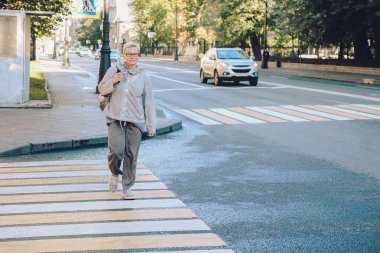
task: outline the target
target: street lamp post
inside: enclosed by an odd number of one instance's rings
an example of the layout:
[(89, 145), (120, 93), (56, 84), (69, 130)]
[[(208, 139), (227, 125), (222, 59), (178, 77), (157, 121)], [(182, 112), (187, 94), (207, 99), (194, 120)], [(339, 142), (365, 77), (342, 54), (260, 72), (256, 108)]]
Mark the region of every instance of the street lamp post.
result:
[(178, 11), (177, 0), (174, 1), (176, 1), (175, 4), (175, 33), (176, 33), (175, 36), (176, 36), (175, 41), (175, 56), (174, 61), (178, 61), (179, 60), (178, 57)]
[[(104, 0), (103, 17), (103, 25), (102, 44), (100, 62), (98, 83), (100, 83), (109, 67), (111, 66), (110, 55), (109, 36), (109, 26), (110, 28), (108, 9), (108, 0)], [(98, 88), (96, 88), (96, 93), (98, 94), (99, 93)]]
[(268, 69), (269, 53), (267, 49), (267, 15), (268, 5), (267, 0), (265, 0), (265, 12), (264, 29), (264, 48), (263, 52), (262, 63), (261, 68), (263, 69)]

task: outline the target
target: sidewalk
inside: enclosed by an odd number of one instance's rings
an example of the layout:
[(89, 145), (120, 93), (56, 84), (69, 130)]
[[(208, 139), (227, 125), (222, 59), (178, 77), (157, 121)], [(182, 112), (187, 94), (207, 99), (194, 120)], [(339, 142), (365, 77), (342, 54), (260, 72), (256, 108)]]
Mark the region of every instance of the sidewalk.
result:
[[(72, 66), (68, 69), (61, 68), (61, 62), (57, 61), (44, 59), (40, 61), (40, 68), (45, 74), (48, 84), (49, 92), (51, 96), (52, 105), (52, 109), (30, 108), (26, 109), (10, 108), (0, 108), (0, 156), (8, 156), (34, 153), (44, 151), (96, 146), (105, 146), (107, 143), (107, 130), (104, 116), (98, 107), (97, 96), (94, 91), (97, 83), (95, 79), (82, 70)], [(157, 104), (157, 135), (163, 134), (180, 129), (183, 123), (179, 120), (167, 118), (164, 111)], [(33, 107), (39, 105), (43, 107), (48, 107), (40, 101), (28, 103), (28, 106)]]
[[(281, 63), (282, 67), (277, 67), (275, 62), (269, 62), (269, 69), (261, 69), (261, 61), (257, 61), (260, 75), (277, 75), (300, 76), (320, 79), (340, 81), (349, 82), (372, 85), (380, 85), (380, 68), (351, 67), (347, 66), (323, 65), (288, 63)], [(181, 56), (180, 55), (178, 63), (195, 65), (199, 67), (200, 61), (195, 60), (195, 57)], [(150, 56), (142, 56), (142, 58), (152, 59), (165, 62), (174, 62), (173, 57), (164, 56), (160, 57), (154, 57)]]
[(216, 234), (190, 209), (169, 190), (148, 168), (144, 168), (143, 164), (138, 164), (136, 182), (133, 188), (137, 200), (125, 200), (121, 198), (120, 191), (116, 193), (109, 192), (107, 184), (110, 172), (105, 161), (89, 160), (81, 161), (33, 162), (19, 163), (0, 163), (0, 242), (0, 252), (22, 253), (29, 252), (123, 252), (190, 253), (233, 253), (222, 239)]

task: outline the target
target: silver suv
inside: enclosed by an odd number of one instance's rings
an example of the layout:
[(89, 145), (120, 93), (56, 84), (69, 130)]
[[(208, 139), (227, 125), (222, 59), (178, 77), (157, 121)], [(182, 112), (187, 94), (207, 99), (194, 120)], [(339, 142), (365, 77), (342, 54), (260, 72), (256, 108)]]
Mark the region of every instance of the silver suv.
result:
[(256, 86), (258, 82), (258, 70), (257, 63), (246, 54), (246, 52), (239, 48), (213, 48), (208, 50), (205, 56), (202, 60), (200, 66), (200, 78), (202, 83), (207, 83), (207, 79), (214, 79), (214, 85), (221, 85), (224, 80), (234, 81), (235, 84), (237, 84), (241, 81), (249, 81), (249, 85)]

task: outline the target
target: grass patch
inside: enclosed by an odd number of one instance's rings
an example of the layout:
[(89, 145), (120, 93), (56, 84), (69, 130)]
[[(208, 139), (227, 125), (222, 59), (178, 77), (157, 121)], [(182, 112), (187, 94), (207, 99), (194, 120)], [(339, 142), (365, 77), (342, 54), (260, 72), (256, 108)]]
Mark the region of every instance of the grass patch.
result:
[(47, 94), (45, 88), (45, 81), (44, 76), (42, 72), (35, 71), (31, 71), (30, 76), (30, 90), (29, 99), (32, 100), (47, 100)]

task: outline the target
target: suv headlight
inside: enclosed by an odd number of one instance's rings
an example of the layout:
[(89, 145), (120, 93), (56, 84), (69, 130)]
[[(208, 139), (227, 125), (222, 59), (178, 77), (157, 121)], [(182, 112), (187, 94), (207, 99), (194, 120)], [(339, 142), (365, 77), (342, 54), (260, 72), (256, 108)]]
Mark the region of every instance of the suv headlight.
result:
[(221, 66), (225, 68), (230, 68), (231, 66), (231, 65), (224, 63), (220, 63)]

